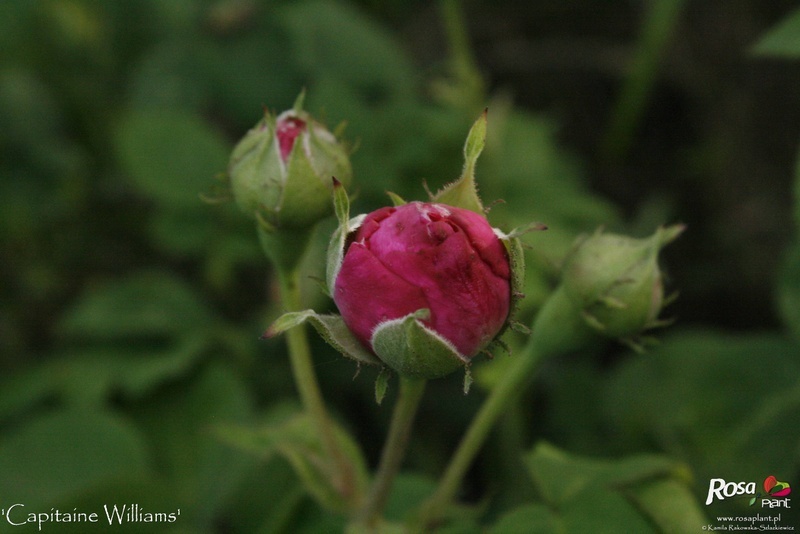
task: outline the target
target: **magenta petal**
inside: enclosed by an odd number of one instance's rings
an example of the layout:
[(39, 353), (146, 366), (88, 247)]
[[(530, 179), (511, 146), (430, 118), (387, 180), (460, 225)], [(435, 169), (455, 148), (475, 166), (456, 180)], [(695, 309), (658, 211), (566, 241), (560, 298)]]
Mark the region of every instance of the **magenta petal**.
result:
[(485, 218), (470, 211), (440, 204), (413, 202), (402, 206), (377, 210), (366, 217), (345, 254), (343, 264), (337, 278), (334, 298), (346, 323), (362, 341), (369, 340), (374, 327), (386, 320), (403, 317), (421, 308), (428, 308), (431, 313), (425, 324), (453, 344), (463, 356), (472, 357), (485, 347), (500, 331), (508, 317), (510, 305), (510, 270), (506, 249)]
[(472, 246), (495, 273), (504, 278), (510, 278), (510, 268), (505, 249), (492, 228), (488, 225), (483, 217), (472, 211), (460, 209), (454, 209), (450, 219), (466, 232)]
[(353, 243), (349, 247), (336, 280), (333, 298), (347, 326), (368, 349), (372, 350), (370, 341), (373, 330), (379, 324), (387, 320), (400, 318), (428, 306), (421, 290), (385, 268), (363, 244)]
[(306, 122), (296, 117), (289, 117), (278, 121), (276, 129), (276, 133), (279, 145), (281, 157), (285, 163), (294, 145), (296, 138), (305, 130)]
[(468, 239), (462, 231), (452, 235), (434, 250), (432, 262), (438, 267), (427, 280), (418, 282), (430, 303), (432, 328), (456, 345), (461, 353), (468, 356), (473, 356), (490, 342), (502, 327), (508, 316), (510, 301), (509, 281), (496, 275), (480, 256), (470, 249)]

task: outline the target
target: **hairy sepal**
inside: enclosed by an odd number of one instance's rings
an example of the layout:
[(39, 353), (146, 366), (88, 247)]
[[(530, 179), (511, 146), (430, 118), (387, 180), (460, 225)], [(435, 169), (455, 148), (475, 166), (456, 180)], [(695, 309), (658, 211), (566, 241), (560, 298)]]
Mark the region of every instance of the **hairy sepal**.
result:
[(348, 236), (359, 228), (367, 214), (359, 215), (351, 219), (349, 215), (349, 200), (345, 188), (338, 180), (334, 179), (333, 195), (334, 209), (339, 225), (332, 235), (328, 248), (327, 255), (326, 284), (330, 295), (334, 295), (334, 285), (343, 261)]
[(286, 313), (280, 317), (268, 328), (263, 337), (272, 337), (308, 321), (326, 342), (344, 355), (360, 364), (377, 365), (383, 365), (380, 361), (368, 351), (362, 345), (349, 330), (340, 316), (331, 314), (320, 315), (312, 310)]
[(430, 379), (442, 377), (469, 364), (469, 359), (459, 353), (453, 345), (437, 333), (425, 326), (421, 321), (429, 316), (429, 310), (420, 310), (401, 318), (386, 321), (378, 325), (372, 334), (371, 345), (378, 358), (399, 374), (419, 378)]
[(469, 132), (463, 149), (465, 161), (461, 176), (453, 182), (445, 186), (432, 197), (432, 201), (466, 209), (482, 214), (484, 213), (484, 208), (478, 193), (475, 181), (475, 168), (478, 158), (483, 150), (485, 145), (487, 126), (487, 109), (483, 114), (476, 120)]

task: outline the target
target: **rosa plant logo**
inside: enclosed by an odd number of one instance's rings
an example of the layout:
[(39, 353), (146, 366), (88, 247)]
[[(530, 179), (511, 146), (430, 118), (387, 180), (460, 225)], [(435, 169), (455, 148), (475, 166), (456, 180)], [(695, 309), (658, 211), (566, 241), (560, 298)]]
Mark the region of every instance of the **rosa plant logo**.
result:
[(777, 507), (790, 508), (789, 499), (785, 498), (792, 492), (789, 483), (780, 481), (774, 476), (770, 474), (763, 482), (764, 494), (756, 491), (757, 484), (753, 482), (728, 482), (721, 478), (710, 479), (706, 502), (706, 506), (717, 500), (721, 501), (731, 497), (750, 495), (749, 505), (753, 506), (760, 498), (762, 507)]
[[(766, 494), (761, 500), (762, 506), (777, 507), (789, 507), (788, 503), (789, 499), (779, 499), (787, 496), (792, 492), (789, 483), (780, 481), (779, 482), (775, 476), (771, 475), (766, 477), (763, 483), (763, 487)], [(752, 507), (761, 495), (759, 492), (755, 497), (751, 498), (750, 503)]]

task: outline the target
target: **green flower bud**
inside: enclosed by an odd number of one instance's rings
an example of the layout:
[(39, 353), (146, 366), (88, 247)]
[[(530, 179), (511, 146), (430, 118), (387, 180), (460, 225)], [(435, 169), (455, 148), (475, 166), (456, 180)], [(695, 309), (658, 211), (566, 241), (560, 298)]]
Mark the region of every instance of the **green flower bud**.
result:
[(302, 94), (293, 108), (275, 116), (269, 113), (243, 137), (234, 149), (229, 162), (228, 173), (234, 198), (244, 213), (260, 220), (270, 228), (304, 228), (312, 226), (333, 211), (330, 202), (333, 176), (345, 185), (351, 181), (352, 171), (347, 151), (334, 135), (302, 109)]
[(563, 287), (570, 300), (580, 308), (583, 318), (590, 326), (604, 335), (632, 342), (643, 330), (661, 325), (658, 316), (665, 303), (662, 274), (658, 265), (658, 253), (667, 244), (675, 239), (684, 229), (683, 224), (659, 229), (650, 238), (638, 239), (612, 234), (605, 234), (599, 231), (579, 242), (566, 259), (562, 275)]

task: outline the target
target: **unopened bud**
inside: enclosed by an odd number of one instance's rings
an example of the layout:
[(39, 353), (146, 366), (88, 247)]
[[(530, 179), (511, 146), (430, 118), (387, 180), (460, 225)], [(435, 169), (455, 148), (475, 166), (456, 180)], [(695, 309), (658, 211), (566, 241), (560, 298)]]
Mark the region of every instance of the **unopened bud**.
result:
[(294, 108), (275, 117), (268, 113), (235, 147), (231, 156), (228, 171), (231, 187), (235, 200), (244, 212), (274, 228), (303, 228), (311, 226), (331, 213), (331, 179), (334, 175), (343, 184), (349, 184), (352, 173), (347, 151), (334, 135), (302, 109), (302, 94)]
[(637, 336), (644, 330), (661, 325), (658, 316), (665, 304), (662, 274), (658, 265), (658, 254), (664, 246), (675, 239), (685, 229), (681, 224), (659, 229), (649, 238), (637, 239), (625, 236), (598, 232), (580, 242), (566, 260), (563, 272), (563, 286), (568, 296), (581, 309), (586, 322), (605, 336), (629, 340)]

